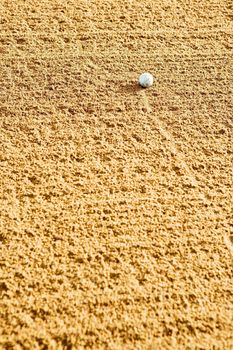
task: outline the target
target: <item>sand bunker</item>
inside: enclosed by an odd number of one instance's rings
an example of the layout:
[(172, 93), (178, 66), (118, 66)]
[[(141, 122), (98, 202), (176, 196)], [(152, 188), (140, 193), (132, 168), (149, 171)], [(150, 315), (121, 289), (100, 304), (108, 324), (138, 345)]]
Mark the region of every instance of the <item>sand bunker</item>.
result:
[[(233, 126), (232, 80), (233, 72), (233, 8), (230, 1), (109, 0), (27, 1), (0, 1), (0, 124), (1, 231), (0, 236), (0, 349), (44, 349), (175, 350), (233, 349), (233, 287), (232, 278), (233, 256), (233, 202), (232, 198)], [(151, 72), (156, 79), (150, 89), (140, 89), (136, 79), (145, 71)]]

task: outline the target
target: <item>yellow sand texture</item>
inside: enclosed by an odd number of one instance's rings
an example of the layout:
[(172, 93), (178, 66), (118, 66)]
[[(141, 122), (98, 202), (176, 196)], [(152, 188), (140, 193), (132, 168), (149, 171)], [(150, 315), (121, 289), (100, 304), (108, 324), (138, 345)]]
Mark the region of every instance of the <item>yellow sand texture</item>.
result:
[[(0, 0), (0, 280), (0, 349), (13, 350), (72, 350), (99, 349), (114, 350), (233, 350), (233, 344), (233, 49), (233, 2), (221, 0), (122, 0)], [(137, 82), (138, 76), (147, 70), (155, 76), (153, 88), (141, 89)]]

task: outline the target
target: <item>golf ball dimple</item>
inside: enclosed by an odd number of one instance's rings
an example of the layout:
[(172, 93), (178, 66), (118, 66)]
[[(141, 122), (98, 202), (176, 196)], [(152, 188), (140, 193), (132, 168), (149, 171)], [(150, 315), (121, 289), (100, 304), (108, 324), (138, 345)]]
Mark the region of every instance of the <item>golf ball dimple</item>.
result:
[(139, 78), (139, 83), (141, 86), (146, 88), (147, 87), (151, 87), (153, 84), (154, 79), (152, 74), (147, 72), (143, 73), (142, 73)]

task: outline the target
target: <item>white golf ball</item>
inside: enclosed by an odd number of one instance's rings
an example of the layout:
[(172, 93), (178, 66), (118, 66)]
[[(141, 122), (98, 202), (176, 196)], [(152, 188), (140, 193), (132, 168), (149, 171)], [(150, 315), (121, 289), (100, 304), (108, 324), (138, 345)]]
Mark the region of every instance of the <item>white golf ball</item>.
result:
[(139, 84), (143, 87), (151, 87), (153, 84), (154, 79), (152, 74), (151, 74), (147, 72), (143, 73), (142, 73), (139, 78)]

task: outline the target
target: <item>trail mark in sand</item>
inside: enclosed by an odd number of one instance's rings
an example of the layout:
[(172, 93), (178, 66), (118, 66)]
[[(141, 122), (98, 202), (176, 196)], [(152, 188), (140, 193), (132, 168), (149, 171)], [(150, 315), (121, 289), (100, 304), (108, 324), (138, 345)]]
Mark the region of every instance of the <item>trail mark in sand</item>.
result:
[(231, 236), (225, 235), (224, 240), (225, 243), (233, 258), (233, 236)]
[[(163, 122), (157, 117), (154, 114), (153, 119), (156, 123), (158, 126), (160, 134), (167, 140), (170, 141), (170, 149), (172, 153), (176, 156), (178, 162), (184, 171), (185, 171), (189, 178), (190, 182), (192, 186), (197, 187), (198, 185), (198, 181), (197, 181), (195, 176), (184, 159), (182, 154), (179, 151), (176, 146), (174, 137), (172, 135), (167, 129)], [(148, 100), (148, 98), (145, 92), (143, 90), (142, 97), (143, 103), (146, 110), (149, 115), (152, 111), (152, 109)]]

